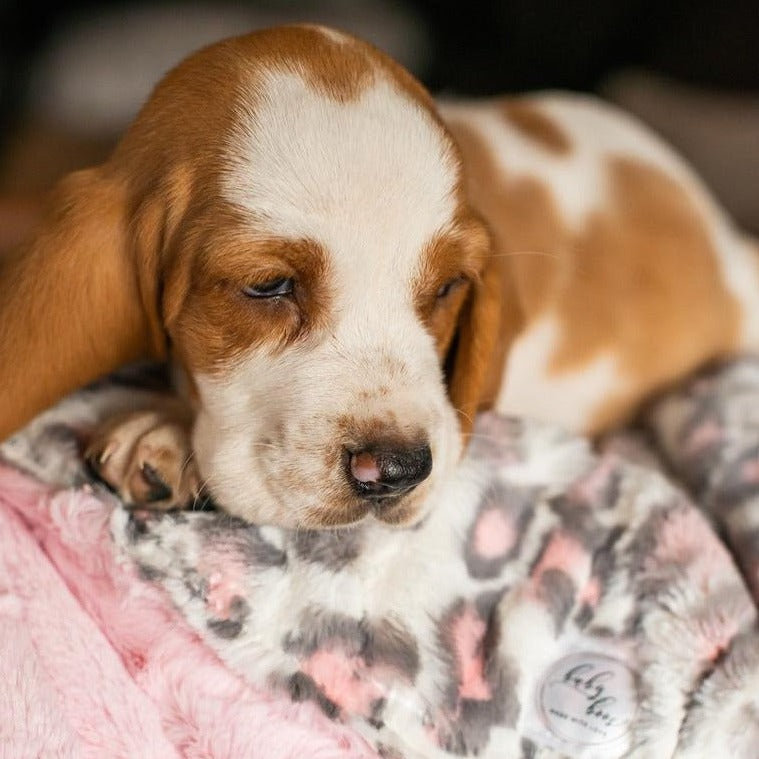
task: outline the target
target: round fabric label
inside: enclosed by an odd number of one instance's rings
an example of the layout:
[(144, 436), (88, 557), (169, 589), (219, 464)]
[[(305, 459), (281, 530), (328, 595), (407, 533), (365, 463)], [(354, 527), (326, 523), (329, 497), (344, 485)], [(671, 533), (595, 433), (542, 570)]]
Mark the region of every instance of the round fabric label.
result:
[(538, 693), (539, 711), (545, 726), (556, 738), (579, 747), (592, 746), (609, 746), (621, 742), (630, 730), (637, 710), (637, 694), (634, 674), (622, 661), (597, 653), (577, 653), (564, 657), (552, 666), (546, 675)]

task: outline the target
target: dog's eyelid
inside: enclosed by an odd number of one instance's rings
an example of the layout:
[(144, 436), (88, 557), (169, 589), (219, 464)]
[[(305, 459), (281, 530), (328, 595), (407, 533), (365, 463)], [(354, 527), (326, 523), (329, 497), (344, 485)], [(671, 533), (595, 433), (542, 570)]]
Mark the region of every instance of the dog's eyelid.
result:
[(287, 297), (293, 295), (295, 288), (295, 278), (282, 276), (264, 280), (266, 281), (252, 283), (243, 287), (242, 291), (248, 298), (258, 299), (282, 297)]
[(436, 298), (440, 299), (444, 298), (448, 295), (455, 289), (471, 281), (470, 277), (462, 273), (461, 273), (453, 277), (452, 277), (442, 284), (438, 289), (436, 293)]

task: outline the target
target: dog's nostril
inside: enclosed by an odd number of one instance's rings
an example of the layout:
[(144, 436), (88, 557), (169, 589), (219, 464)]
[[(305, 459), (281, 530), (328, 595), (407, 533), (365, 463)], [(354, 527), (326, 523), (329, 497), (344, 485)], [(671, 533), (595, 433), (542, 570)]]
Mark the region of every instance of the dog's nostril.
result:
[(355, 480), (361, 483), (370, 483), (379, 481), (382, 476), (376, 456), (368, 451), (364, 451), (351, 454), (350, 466), (351, 474)]
[(427, 478), (432, 468), (432, 454), (428, 445), (414, 447), (394, 448), (374, 447), (356, 451), (349, 451), (348, 474), (355, 491), (363, 498), (383, 498), (403, 494), (417, 485)]

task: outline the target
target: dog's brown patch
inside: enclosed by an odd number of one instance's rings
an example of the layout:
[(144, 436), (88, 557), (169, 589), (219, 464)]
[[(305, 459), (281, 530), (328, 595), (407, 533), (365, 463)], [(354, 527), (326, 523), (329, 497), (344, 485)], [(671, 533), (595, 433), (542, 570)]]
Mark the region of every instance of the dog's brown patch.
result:
[(615, 356), (627, 387), (612, 397), (598, 400), (602, 409), (588, 422), (588, 431), (595, 432), (625, 420), (648, 395), (712, 359), (727, 355), (736, 348), (740, 318), (739, 306), (726, 289), (706, 224), (686, 191), (657, 167), (619, 157), (607, 164), (608, 199), (575, 231), (564, 221), (547, 186), (531, 177), (510, 177), (498, 169), (485, 141), (467, 125), (455, 122), (451, 126), (464, 154), (468, 192), (474, 205), (490, 223), (504, 298), (500, 327), (501, 339), (491, 357), (487, 402), (497, 397), (506, 353), (516, 336), (550, 312), (562, 327), (561, 339), (549, 368), (554, 375), (580, 370), (601, 355)]
[[(165, 309), (177, 315), (166, 324), (178, 354), (191, 370), (212, 373), (225, 370), (249, 350), (264, 346), (274, 354), (297, 341), (306, 339), (316, 330), (328, 327), (331, 301), (328, 260), (321, 246), (310, 240), (294, 240), (268, 237), (263, 239), (212, 239), (201, 245), (188, 265), (186, 254), (180, 261), (189, 271), (175, 273), (174, 282), (185, 282), (187, 286), (169, 294), (173, 300)], [(243, 291), (246, 286), (268, 282), (280, 278), (294, 278), (294, 295), (259, 299), (246, 296)]]
[(547, 151), (557, 155), (565, 155), (571, 152), (572, 144), (569, 138), (561, 127), (546, 114), (527, 100), (513, 99), (504, 100), (502, 111), (507, 121), (523, 135)]
[(632, 378), (632, 390), (608, 401), (591, 422), (593, 429), (602, 429), (629, 415), (645, 395), (691, 372), (706, 361), (730, 355), (738, 346), (741, 314), (739, 305), (725, 287), (718, 258), (702, 215), (684, 190), (661, 170), (639, 162), (620, 158), (609, 161), (608, 172), (611, 191), (607, 208), (589, 218), (582, 233), (575, 238), (576, 264), (570, 286), (563, 287), (558, 306), (559, 318), (568, 325), (551, 367), (557, 373), (583, 365), (604, 351), (619, 355), (623, 374)]

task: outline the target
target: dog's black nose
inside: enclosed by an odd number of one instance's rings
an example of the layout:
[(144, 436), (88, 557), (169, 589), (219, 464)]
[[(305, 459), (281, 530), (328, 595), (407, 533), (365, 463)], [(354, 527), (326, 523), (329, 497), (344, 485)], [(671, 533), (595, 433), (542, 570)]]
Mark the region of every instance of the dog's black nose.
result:
[(432, 467), (432, 454), (428, 444), (414, 447), (369, 447), (362, 450), (348, 451), (348, 477), (356, 493), (363, 498), (372, 499), (379, 499), (402, 495), (415, 487), (430, 475)]

